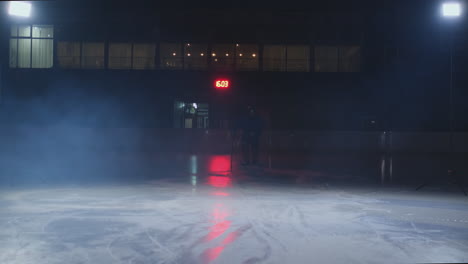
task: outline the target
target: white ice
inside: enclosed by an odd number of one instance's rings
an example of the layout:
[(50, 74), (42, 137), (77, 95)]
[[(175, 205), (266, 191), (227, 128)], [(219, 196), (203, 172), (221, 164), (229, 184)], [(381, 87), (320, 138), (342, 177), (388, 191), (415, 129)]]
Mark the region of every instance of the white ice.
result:
[(418, 192), (396, 188), (363, 187), (357, 188), (308, 184), (308, 185), (237, 179), (236, 175), (219, 176), (186, 176), (182, 180), (170, 179), (136, 183), (110, 185), (21, 187), (0, 189), (0, 264), (48, 264), (123, 263), (127, 264), (160, 263), (394, 263), (468, 262), (468, 199), (459, 193), (447, 194), (426, 191)]

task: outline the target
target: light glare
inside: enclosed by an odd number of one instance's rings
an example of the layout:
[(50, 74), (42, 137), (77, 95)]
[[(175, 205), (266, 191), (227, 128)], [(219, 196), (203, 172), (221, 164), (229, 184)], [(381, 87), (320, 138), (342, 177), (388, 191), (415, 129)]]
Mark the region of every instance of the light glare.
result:
[(31, 4), (29, 3), (24, 2), (12, 1), (9, 5), (9, 14), (14, 16), (29, 17), (31, 12)]
[(445, 17), (459, 17), (461, 14), (461, 7), (460, 3), (454, 2), (450, 2), (448, 3), (444, 3), (442, 6), (442, 15)]

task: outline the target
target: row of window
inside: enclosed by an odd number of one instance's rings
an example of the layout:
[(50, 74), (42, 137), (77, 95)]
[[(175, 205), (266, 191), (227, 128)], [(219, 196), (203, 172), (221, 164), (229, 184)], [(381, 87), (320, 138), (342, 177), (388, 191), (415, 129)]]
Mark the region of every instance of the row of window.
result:
[[(220, 70), (259, 71), (261, 61), (262, 71), (278, 71), (307, 72), (311, 71), (311, 66), (315, 72), (360, 72), (361, 57), (360, 46), (313, 46), (313, 60), (311, 60), (311, 45), (263, 45), (261, 51), (259, 45), (253, 44), (215, 44), (211, 45), (195, 43), (147, 43), (109, 43), (107, 47), (107, 67), (106, 62), (106, 46), (104, 42), (58, 42), (56, 54), (58, 63), (61, 68), (108, 69), (145, 69), (204, 70), (211, 69)], [(49, 68), (53, 66), (54, 51), (53, 26), (35, 26), (13, 26), (11, 31), (10, 46), (10, 68)]]
[[(209, 49), (207, 44), (177, 43), (159, 43), (159, 64), (156, 58), (157, 49), (155, 43), (108, 43), (108, 69), (153, 69), (157, 67), (161, 69), (184, 70), (204, 70), (211, 68), (219, 70), (258, 71), (261, 58), (264, 71), (310, 72), (310, 47), (306, 45), (263, 45), (263, 56), (259, 56), (259, 46), (252, 44), (214, 44)], [(58, 42), (58, 48), (57, 53), (59, 65), (64, 68), (76, 68), (99, 69), (105, 68), (105, 43), (73, 42)], [(314, 70), (318, 72), (356, 72), (360, 70), (360, 48), (356, 46), (315, 46), (314, 51)]]

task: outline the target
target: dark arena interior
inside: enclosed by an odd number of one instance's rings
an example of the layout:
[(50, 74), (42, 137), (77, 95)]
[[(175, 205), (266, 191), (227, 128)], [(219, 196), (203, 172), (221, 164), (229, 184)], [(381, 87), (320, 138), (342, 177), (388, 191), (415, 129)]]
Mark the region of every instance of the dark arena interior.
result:
[(181, 2), (171, 1), (98, 1), (59, 0), (53, 1), (0, 1), (0, 264), (137, 264), (370, 263), (468, 263), (468, 2), (464, 0), (296, 1)]

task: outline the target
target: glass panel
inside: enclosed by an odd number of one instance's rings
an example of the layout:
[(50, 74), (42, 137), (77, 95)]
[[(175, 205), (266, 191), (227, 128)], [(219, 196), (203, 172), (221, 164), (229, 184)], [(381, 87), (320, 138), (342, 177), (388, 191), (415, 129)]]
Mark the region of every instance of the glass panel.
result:
[(31, 37), (31, 27), (29, 26), (18, 26), (18, 36), (21, 37)]
[(11, 36), (13, 37), (17, 37), (18, 35), (18, 26), (13, 25), (12, 27), (11, 25)]
[(109, 46), (109, 58), (108, 65), (110, 69), (130, 69), (131, 67), (132, 49), (132, 44), (128, 43), (111, 43)]
[(249, 44), (236, 44), (236, 69), (240, 70), (253, 71), (258, 70), (258, 47), (257, 45)]
[(31, 39), (18, 39), (18, 67), (21, 68), (30, 68), (31, 66)]
[(35, 68), (51, 68), (53, 65), (53, 40), (51, 39), (33, 39), (32, 42), (32, 67)]
[(32, 28), (32, 34), (33, 38), (53, 38), (53, 26), (46, 25), (42, 26), (34, 25)]
[(310, 71), (309, 70), (309, 46), (303, 45), (297, 45), (293, 46), (288, 46), (287, 49), (287, 71), (306, 72)]
[(174, 128), (181, 128), (182, 126), (182, 121), (184, 117), (184, 113), (185, 105), (183, 102), (179, 101), (175, 101), (174, 103), (174, 107), (173, 120)]
[(57, 49), (57, 53), (59, 65), (64, 68), (79, 68), (80, 66), (80, 43), (78, 42), (58, 42)]
[(211, 60), (211, 64), (215, 69), (220, 70), (232, 70), (234, 65), (234, 53), (235, 45), (233, 44), (215, 44), (212, 49)]
[(338, 70), (338, 48), (333, 46), (319, 46), (315, 47), (315, 71), (318, 72), (337, 72)]
[(199, 44), (187, 43), (185, 44), (184, 45), (184, 68), (187, 69), (199, 70), (203, 70), (207, 68), (207, 44)]
[(182, 48), (180, 43), (161, 43), (160, 46), (160, 60), (161, 68), (164, 69), (183, 69), (183, 57), (181, 53), (182, 52)]
[(154, 69), (155, 67), (155, 45), (153, 44), (134, 44), (133, 47), (133, 68), (136, 69)]
[(285, 71), (286, 69), (286, 47), (282, 45), (266, 45), (264, 48), (263, 57), (263, 61), (264, 71)]
[(16, 39), (10, 39), (10, 50), (9, 63), (9, 67), (12, 68), (16, 68), (18, 64), (18, 49), (17, 44), (18, 46), (18, 40)]
[(345, 72), (359, 72), (360, 70), (360, 47), (358, 46), (350, 46), (346, 47), (340, 47), (340, 63), (339, 67), (340, 71)]
[(104, 68), (104, 43), (83, 43), (82, 46), (82, 68), (95, 69), (100, 69)]

